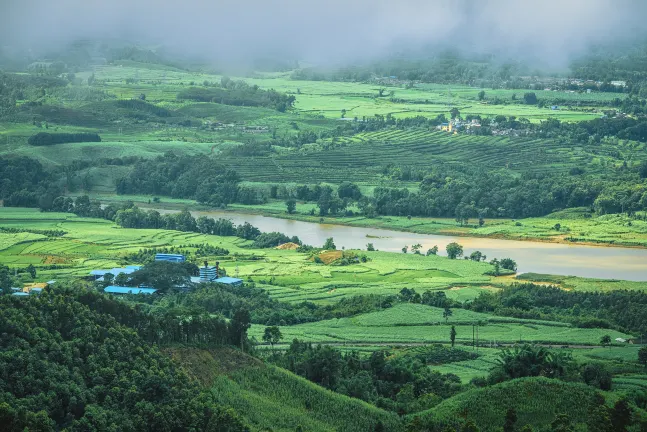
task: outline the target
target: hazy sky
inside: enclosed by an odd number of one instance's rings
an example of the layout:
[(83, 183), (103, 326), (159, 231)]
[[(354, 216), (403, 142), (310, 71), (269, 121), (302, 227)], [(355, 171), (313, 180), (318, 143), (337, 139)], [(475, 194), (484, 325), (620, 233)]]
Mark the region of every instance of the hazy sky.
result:
[(647, 17), (647, 0), (329, 0), (325, 1), (289, 0), (0, 0), (0, 44), (38, 50), (56, 48), (78, 38), (106, 37), (133, 38), (145, 43), (158, 43), (193, 54), (198, 53), (208, 58), (231, 57), (244, 58), (265, 53), (280, 53), (318, 62), (349, 60), (387, 53), (399, 48), (431, 44), (484, 52), (494, 50), (512, 55), (523, 51), (549, 64), (559, 64), (591, 43), (621, 39), (642, 34), (643, 23)]

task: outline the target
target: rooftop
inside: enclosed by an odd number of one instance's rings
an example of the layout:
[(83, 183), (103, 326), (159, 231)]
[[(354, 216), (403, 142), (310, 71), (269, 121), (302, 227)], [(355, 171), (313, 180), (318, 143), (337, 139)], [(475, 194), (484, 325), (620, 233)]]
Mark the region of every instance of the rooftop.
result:
[(159, 290), (152, 288), (128, 287), (113, 286), (109, 286), (104, 289), (104, 292), (108, 293), (117, 294), (153, 294)]
[(234, 285), (232, 284), (240, 284), (244, 281), (241, 279), (226, 276), (214, 280), (214, 282), (218, 283)]
[(130, 274), (142, 268), (141, 266), (131, 265), (132, 266), (127, 266), (123, 268), (115, 268), (104, 270), (92, 270), (89, 275), (98, 276), (103, 276), (107, 273), (110, 273), (116, 276), (121, 273)]

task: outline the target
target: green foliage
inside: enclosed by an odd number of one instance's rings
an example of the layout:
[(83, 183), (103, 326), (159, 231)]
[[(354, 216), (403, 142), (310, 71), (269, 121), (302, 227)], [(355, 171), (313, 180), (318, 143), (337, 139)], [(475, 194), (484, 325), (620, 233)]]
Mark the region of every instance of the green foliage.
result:
[(517, 424), (527, 425), (541, 429), (545, 428), (555, 420), (555, 412), (568, 412), (570, 417), (574, 422), (583, 423), (588, 420), (589, 402), (595, 392), (592, 388), (582, 384), (571, 383), (540, 377), (518, 379), (480, 389), (469, 390), (442, 402), (437, 406), (421, 415), (424, 423), (430, 426), (449, 422), (458, 417), (472, 421), (485, 432), (493, 432), (499, 430), (504, 424), (507, 411), (511, 408), (517, 412)]
[(639, 363), (643, 365), (647, 368), (647, 347), (642, 347), (639, 351), (638, 355), (638, 359)]
[(60, 189), (51, 183), (53, 178), (43, 167), (39, 162), (23, 157), (8, 159), (0, 157), (0, 190), (0, 199), (3, 200), (4, 206), (23, 207), (36, 207), (42, 204), (46, 205), (51, 203), (55, 196), (60, 195)]
[(450, 397), (461, 390), (460, 380), (457, 376), (431, 371), (419, 357), (407, 355), (391, 357), (383, 351), (376, 351), (368, 358), (363, 358), (353, 352), (344, 355), (334, 348), (325, 346), (313, 346), (295, 339), (285, 353), (272, 355), (272, 361), (314, 382), (343, 394), (375, 403), (380, 407), (397, 412), (413, 412), (428, 408), (438, 402), (440, 398)]
[[(523, 318), (563, 320), (582, 328), (599, 328), (603, 329), (615, 327), (628, 331), (643, 333), (647, 332), (647, 328), (643, 318), (647, 305), (647, 294), (639, 291), (617, 290), (605, 293), (581, 291), (567, 291), (555, 286), (545, 286), (528, 283), (514, 284), (494, 294), (490, 293), (483, 294), (468, 306), (472, 310), (481, 312), (488, 311), (501, 315)], [(600, 344), (602, 336), (611, 336), (605, 331), (595, 342)]]
[(64, 133), (47, 133), (41, 132), (28, 138), (28, 144), (35, 146), (46, 146), (58, 144), (69, 143), (94, 142), (101, 142), (101, 139), (99, 135), (95, 133), (78, 133), (74, 134)]
[(567, 377), (571, 374), (574, 367), (574, 363), (570, 354), (550, 350), (544, 347), (525, 344), (511, 349), (503, 349), (498, 360), (498, 367), (492, 373), (490, 379), (495, 382), (505, 379), (512, 379), (526, 377), (535, 377), (540, 376), (552, 378), (563, 378)]
[(272, 346), (277, 343), (282, 339), (282, 335), (278, 326), (270, 326), (270, 327), (266, 327), (263, 336), (263, 341), (267, 343), (270, 343)]
[(218, 376), (213, 383), (212, 391), (218, 403), (231, 407), (241, 414), (247, 423), (259, 430), (283, 430), (287, 431), (304, 430), (316, 432), (326, 432), (333, 430), (356, 432), (364, 432), (378, 429), (378, 424), (383, 430), (397, 432), (402, 430), (401, 420), (395, 414), (386, 412), (360, 400), (329, 391), (283, 369), (236, 355), (231, 351), (218, 350), (213, 353), (213, 358), (220, 368), (222, 376)]
[(295, 100), (293, 95), (286, 95), (273, 90), (262, 90), (256, 85), (250, 86), (243, 81), (233, 81), (223, 76), (223, 88), (206, 88), (192, 87), (178, 93), (177, 100), (190, 100), (198, 102), (214, 102), (227, 105), (244, 106), (270, 107), (282, 112), (291, 108)]
[(336, 246), (332, 237), (328, 238), (327, 238), (322, 248), (325, 250), (336, 250)]
[(448, 244), (446, 248), (447, 254), (449, 259), (455, 259), (462, 256), (463, 254), (463, 247), (457, 243), (453, 242)]
[(146, 286), (155, 288), (164, 293), (176, 289), (189, 286), (190, 282), (190, 276), (198, 276), (198, 268), (195, 264), (187, 262), (179, 263), (164, 261), (154, 261), (147, 264), (127, 277), (126, 285), (131, 286)]
[(286, 243), (291, 242), (299, 245), (302, 243), (297, 236), (289, 237), (284, 234), (276, 232), (270, 233), (263, 233), (258, 236), (254, 239), (253, 248), (272, 248), (280, 245)]
[(0, 353), (0, 366), (4, 373), (0, 383), (0, 412), (5, 430), (18, 432), (24, 429), (50, 431), (66, 428), (73, 430), (117, 429), (124, 430), (152, 429), (162, 431), (197, 429), (206, 429), (208, 423), (215, 423), (228, 430), (246, 430), (234, 413), (226, 412), (216, 405), (208, 394), (202, 394), (172, 362), (154, 347), (145, 343), (134, 331), (120, 324), (109, 314), (111, 303), (105, 300), (97, 309), (86, 306), (76, 298), (63, 294), (42, 293), (28, 298), (0, 297), (0, 327), (3, 334), (3, 349)]

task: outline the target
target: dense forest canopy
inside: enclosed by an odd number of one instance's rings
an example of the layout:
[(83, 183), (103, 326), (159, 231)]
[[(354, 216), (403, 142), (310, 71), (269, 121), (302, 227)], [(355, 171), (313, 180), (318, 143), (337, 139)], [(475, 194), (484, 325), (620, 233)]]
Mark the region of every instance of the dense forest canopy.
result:
[(91, 430), (158, 431), (221, 430), (246, 430), (236, 416), (215, 404), (208, 393), (201, 392), (172, 361), (155, 347), (148, 344), (131, 328), (119, 323), (111, 314), (122, 306), (115, 301), (104, 299), (90, 307), (80, 299), (85, 294), (77, 293), (45, 294), (24, 299), (6, 295), (0, 298), (0, 330), (3, 348), (0, 352), (0, 413), (4, 430), (15, 432), (26, 430), (51, 431), (65, 429), (73, 431)]

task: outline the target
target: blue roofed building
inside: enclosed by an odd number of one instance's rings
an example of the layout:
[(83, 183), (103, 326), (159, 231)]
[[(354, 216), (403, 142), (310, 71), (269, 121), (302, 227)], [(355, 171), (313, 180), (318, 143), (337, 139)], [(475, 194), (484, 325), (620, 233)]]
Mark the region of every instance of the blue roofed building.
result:
[(89, 275), (96, 280), (101, 280), (105, 274), (109, 273), (116, 277), (118, 275), (122, 273), (128, 275), (133, 273), (136, 271), (141, 269), (141, 266), (131, 265), (132, 266), (127, 266), (123, 268), (115, 268), (103, 270), (92, 270)]
[(185, 262), (186, 260), (185, 256), (180, 254), (167, 254), (159, 253), (155, 255), (155, 261), (163, 261), (174, 262), (178, 263)]
[(156, 293), (158, 290), (153, 288), (145, 287), (129, 287), (113, 286), (109, 286), (104, 289), (105, 294), (106, 293), (118, 295), (127, 294), (144, 294), (148, 295)]
[(232, 286), (240, 286), (244, 283), (242, 279), (225, 276), (214, 280), (213, 282), (218, 283), (224, 284)]
[(216, 267), (214, 266), (209, 266), (205, 267), (201, 267), (199, 268), (200, 274), (200, 280), (203, 282), (209, 282), (213, 281), (218, 278), (218, 272)]

